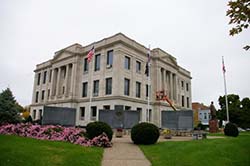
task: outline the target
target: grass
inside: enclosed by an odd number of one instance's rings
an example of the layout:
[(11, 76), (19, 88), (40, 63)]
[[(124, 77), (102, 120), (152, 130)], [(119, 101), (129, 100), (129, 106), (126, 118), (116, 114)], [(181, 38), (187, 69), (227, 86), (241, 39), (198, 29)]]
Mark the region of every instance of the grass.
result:
[(239, 137), (233, 138), (235, 137), (228, 137), (220, 139), (214, 139), (180, 142), (164, 142), (158, 143), (154, 145), (141, 145), (140, 147), (146, 156), (151, 162), (153, 166), (214, 166), (245, 166), (250, 165), (250, 133), (241, 133)]
[(40, 140), (29, 138), (20, 137), (16, 136), (0, 135), (0, 166), (43, 166), (70, 166), (68, 165), (77, 166), (100, 166), (101, 164), (102, 156), (103, 152), (103, 148), (91, 147), (84, 147), (64, 142), (60, 142)]

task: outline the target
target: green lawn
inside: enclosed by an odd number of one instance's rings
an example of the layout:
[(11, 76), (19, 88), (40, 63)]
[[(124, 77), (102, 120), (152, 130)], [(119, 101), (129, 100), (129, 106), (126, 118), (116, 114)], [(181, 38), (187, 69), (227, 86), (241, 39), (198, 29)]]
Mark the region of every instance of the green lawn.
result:
[(72, 144), (63, 142), (59, 142), (38, 140), (34, 139), (15, 136), (0, 135), (0, 166), (72, 166), (100, 166), (101, 164), (102, 156), (103, 152), (103, 148), (91, 147), (84, 147), (77, 145)]
[(141, 145), (140, 147), (146, 156), (151, 162), (153, 166), (250, 166), (250, 133), (245, 133), (235, 138), (231, 137), (227, 137), (222, 139), (205, 140), (201, 140), (181, 142), (164, 142), (158, 143), (154, 145)]

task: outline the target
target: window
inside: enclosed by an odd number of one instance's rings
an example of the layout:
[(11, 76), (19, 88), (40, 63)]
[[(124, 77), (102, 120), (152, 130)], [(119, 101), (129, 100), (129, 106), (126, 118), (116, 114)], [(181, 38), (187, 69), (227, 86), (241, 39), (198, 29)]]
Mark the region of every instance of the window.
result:
[(36, 93), (35, 100), (36, 104), (38, 102), (39, 94), (38, 90)]
[(124, 81), (124, 95), (125, 95), (129, 96), (130, 86), (130, 80), (125, 78)]
[(139, 113), (139, 121), (141, 121), (142, 112), (142, 108), (138, 108), (140, 107), (136, 108), (136, 109)]
[(49, 100), (50, 94), (50, 89), (48, 89), (47, 99)]
[(111, 95), (112, 93), (112, 78), (106, 78), (106, 95)]
[(146, 121), (151, 122), (152, 120), (152, 110), (150, 109), (148, 110), (147, 108), (146, 113), (147, 113), (146, 116)]
[(207, 113), (204, 113), (204, 118), (206, 121), (207, 117)]
[(149, 85), (146, 85), (146, 97), (150, 96), (149, 95)]
[(125, 106), (125, 110), (131, 110), (131, 106)]
[(50, 70), (49, 78), (49, 82), (51, 82), (52, 76), (52, 70)]
[(139, 73), (141, 72), (141, 62), (137, 61), (136, 62), (136, 72)]
[(63, 89), (62, 94), (66, 93), (65, 92), (65, 86), (63, 86)]
[(36, 118), (36, 110), (33, 110), (33, 120), (37, 119)]
[(80, 107), (80, 120), (84, 120), (85, 118), (85, 107)]
[(45, 84), (46, 83), (47, 71), (44, 71), (43, 80), (43, 84)]
[(91, 120), (95, 120), (94, 121), (96, 120), (97, 112), (97, 107), (96, 106), (92, 106), (91, 109)]
[(182, 107), (186, 106), (184, 104), (184, 96), (182, 96)]
[(186, 101), (187, 99), (187, 108), (189, 108), (189, 97), (187, 97)]
[(103, 108), (105, 110), (110, 110), (110, 105), (104, 105)]
[(82, 88), (82, 97), (87, 97), (88, 83), (86, 82), (84, 82)]
[(107, 53), (107, 67), (112, 67), (113, 63), (113, 50), (109, 50)]
[(89, 58), (85, 58), (84, 61), (84, 72), (87, 72), (88, 70), (89, 65), (88, 64), (88, 60), (87, 59)]
[(141, 83), (140, 82), (136, 82), (136, 97), (140, 98), (141, 96)]
[(181, 81), (181, 86), (183, 90), (184, 88), (184, 81)]
[(99, 80), (95, 80), (94, 83), (93, 92), (93, 96), (98, 96), (99, 92)]
[(42, 94), (41, 99), (44, 100), (44, 98), (45, 90), (42, 90)]
[(130, 70), (130, 58), (126, 56), (125, 57), (124, 68), (128, 70)]
[(189, 91), (189, 85), (190, 84), (186, 83), (186, 91)]
[(42, 117), (42, 109), (39, 109), (39, 118), (41, 121)]
[(40, 85), (40, 81), (41, 73), (38, 73), (37, 84), (38, 85)]
[(95, 55), (95, 71), (99, 71), (100, 69), (100, 58), (101, 58), (100, 54), (96, 54), (98, 55)]

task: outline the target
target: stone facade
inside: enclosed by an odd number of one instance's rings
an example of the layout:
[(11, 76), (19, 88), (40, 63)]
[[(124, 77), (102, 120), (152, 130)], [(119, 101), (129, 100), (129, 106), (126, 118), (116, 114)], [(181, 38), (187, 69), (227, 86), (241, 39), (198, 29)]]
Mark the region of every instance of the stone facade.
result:
[[(79, 44), (74, 44), (55, 53), (53, 59), (37, 65), (35, 71), (35, 75), (31, 108), (31, 114), (34, 120), (41, 117), (44, 105), (49, 106), (76, 108), (76, 125), (85, 125), (90, 122), (98, 119), (98, 109), (114, 109), (115, 105), (124, 105), (126, 109), (137, 110), (141, 110), (140, 116), (141, 121), (150, 121), (159, 126), (161, 125), (161, 111), (166, 110), (172, 110), (168, 103), (161, 101), (156, 101), (156, 91), (164, 90), (168, 96), (173, 102), (176, 108), (181, 109), (191, 109), (192, 98), (191, 97), (191, 77), (190, 72), (184, 69), (177, 64), (176, 58), (167, 53), (159, 48), (151, 49), (151, 62), (150, 71), (151, 85), (149, 89), (150, 105), (150, 113), (147, 113), (147, 86), (148, 82), (145, 73), (145, 68), (147, 60), (147, 48), (121, 33), (112, 36), (86, 46), (82, 46)], [(95, 54), (90, 63), (87, 63), (87, 54), (94, 44), (95, 48)], [(90, 97), (92, 100), (90, 103)]]

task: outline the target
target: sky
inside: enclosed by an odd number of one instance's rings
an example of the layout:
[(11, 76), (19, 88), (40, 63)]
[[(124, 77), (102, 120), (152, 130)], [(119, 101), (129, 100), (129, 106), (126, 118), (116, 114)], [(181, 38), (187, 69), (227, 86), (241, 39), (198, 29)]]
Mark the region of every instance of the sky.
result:
[(224, 87), (222, 67), (222, 56), (224, 56), (226, 71), (227, 88), (228, 94), (238, 94), (241, 99), (245, 97), (250, 97), (250, 51), (246, 51), (241, 48), (247, 44), (250, 44), (250, 29), (245, 30), (240, 34), (233, 37), (229, 35), (229, 31), (232, 26), (228, 25), (229, 19), (226, 15), (228, 0), (217, 0), (183, 0), (179, 1), (167, 0), (52, 0), (0, 0), (0, 91), (9, 87), (12, 91), (18, 102), (23, 106), (31, 103), (34, 78), (34, 70), (38, 64), (53, 58), (55, 52), (72, 44), (78, 43), (84, 46), (120, 32), (146, 46), (150, 45), (153, 48), (160, 48), (177, 58), (177, 63), (191, 72), (192, 80), (192, 102), (199, 102), (209, 105), (212, 100), (218, 108), (218, 98), (225, 94)]

